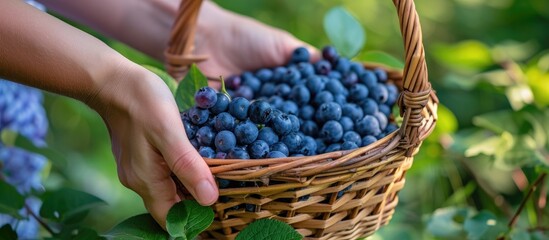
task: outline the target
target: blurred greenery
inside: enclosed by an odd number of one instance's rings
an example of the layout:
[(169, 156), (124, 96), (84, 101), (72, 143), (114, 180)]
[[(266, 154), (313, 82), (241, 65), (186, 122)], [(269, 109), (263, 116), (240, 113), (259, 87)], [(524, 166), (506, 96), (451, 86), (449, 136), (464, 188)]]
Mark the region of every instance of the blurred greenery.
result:
[[(438, 111), (439, 117), (435, 131), (424, 143), (407, 175), (406, 186), (400, 194), (400, 203), (390, 224), (380, 229), (371, 239), (460, 239), (468, 237), (472, 239), (494, 238), (507, 228), (507, 224), (526, 194), (529, 185), (543, 172), (548, 172), (549, 146), (549, 30), (549, 1), (542, 0), (415, 0), (416, 6), (421, 19), (430, 79), (441, 101)], [(48, 138), (49, 147), (59, 153), (63, 153), (64, 161), (53, 160), (51, 170), (45, 178), (47, 188), (53, 189), (66, 186), (84, 190), (98, 196), (110, 205), (91, 212), (87, 222), (102, 233), (126, 217), (145, 211), (139, 197), (122, 186), (117, 179), (115, 162), (111, 153), (108, 133), (99, 116), (81, 103), (59, 96), (47, 94), (46, 105), (51, 128)], [(386, 52), (389, 64), (396, 64), (393, 58), (402, 59), (403, 50), (396, 12), (390, 1), (294, 1), (286, 0), (272, 1), (240, 0), (236, 1), (216, 1), (221, 6), (285, 30), (317, 47), (329, 44), (328, 38), (323, 32), (323, 16), (332, 7), (342, 5), (362, 23), (368, 37), (363, 52)], [(509, 231), (510, 239), (544, 239), (549, 221), (545, 201), (548, 189), (546, 184), (542, 183), (518, 219), (517, 227)], [(135, 62), (161, 68), (162, 64), (120, 43), (92, 33)]]

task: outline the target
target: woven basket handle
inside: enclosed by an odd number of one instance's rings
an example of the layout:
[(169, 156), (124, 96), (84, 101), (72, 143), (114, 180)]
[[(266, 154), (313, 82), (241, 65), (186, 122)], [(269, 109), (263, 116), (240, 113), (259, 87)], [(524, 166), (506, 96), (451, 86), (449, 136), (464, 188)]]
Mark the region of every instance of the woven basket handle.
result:
[[(398, 14), (401, 32), (403, 37), (405, 56), (405, 66), (403, 70), (403, 90), (398, 101), (403, 119), (403, 123), (400, 129), (400, 133), (404, 147), (409, 149), (406, 155), (411, 156), (413, 151), (419, 144), (421, 135), (419, 130), (423, 123), (425, 118), (422, 114), (423, 109), (427, 104), (431, 95), (431, 86), (428, 80), (428, 75), (423, 44), (420, 24), (413, 0), (392, 0), (395, 6)], [(168, 46), (165, 52), (166, 60), (166, 68), (169, 74), (173, 76), (176, 80), (181, 80), (188, 66), (193, 63), (205, 60), (206, 56), (198, 56), (192, 55), (194, 36), (199, 9), (203, 0), (182, 0), (172, 30)]]

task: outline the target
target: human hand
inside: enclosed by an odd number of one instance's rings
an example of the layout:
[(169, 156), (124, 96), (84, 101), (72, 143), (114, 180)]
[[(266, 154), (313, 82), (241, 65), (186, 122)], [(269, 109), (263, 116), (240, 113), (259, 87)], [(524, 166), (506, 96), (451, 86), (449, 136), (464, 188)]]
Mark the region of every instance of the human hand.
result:
[(117, 162), (119, 180), (123, 185), (131, 189), (141, 196), (147, 209), (159, 224), (165, 227), (165, 221), (167, 213), (171, 206), (181, 200), (176, 191), (176, 186), (171, 177), (172, 171), (202, 205), (211, 205), (217, 200), (218, 192), (215, 182), (209, 169), (203, 159), (195, 150), (188, 140), (175, 102), (170, 91), (162, 81), (155, 75), (128, 61), (117, 68), (124, 69), (111, 76), (112, 80), (103, 85), (96, 97), (86, 102), (101, 115), (107, 126), (112, 142), (112, 150)]
[(304, 46), (308, 48), (313, 62), (319, 60), (320, 56), (317, 50), (309, 45), (297, 39), (287, 32), (269, 26), (249, 18), (227, 11), (208, 1), (204, 1), (199, 16), (195, 44), (195, 53), (202, 55), (209, 55), (207, 60), (198, 64), (198, 67), (208, 76), (216, 77), (220, 75), (226, 76), (240, 73), (246, 70), (255, 70), (264, 67), (272, 67), (282, 65), (288, 62), (293, 50), (298, 47)]

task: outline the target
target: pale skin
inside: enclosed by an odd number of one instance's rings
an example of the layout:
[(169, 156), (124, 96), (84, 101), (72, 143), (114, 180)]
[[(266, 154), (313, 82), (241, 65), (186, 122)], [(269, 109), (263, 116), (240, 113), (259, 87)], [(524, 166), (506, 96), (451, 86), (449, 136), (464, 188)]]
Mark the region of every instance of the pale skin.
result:
[[(202, 205), (212, 205), (219, 195), (216, 184), (207, 165), (188, 141), (174, 100), (169, 90), (157, 76), (125, 58), (97, 39), (17, 0), (0, 1), (0, 77), (70, 97), (84, 102), (101, 115), (110, 133), (113, 153), (116, 160), (119, 178), (122, 184), (141, 196), (147, 209), (159, 224), (164, 227), (166, 214), (172, 205), (181, 200), (177, 195), (175, 185), (170, 176), (172, 171)], [(307, 45), (287, 33), (242, 16), (227, 11), (206, 0), (200, 12), (196, 37), (195, 53), (209, 55), (210, 59), (199, 64), (201, 70), (211, 76), (235, 74), (247, 70), (284, 64), (294, 48)], [(180, 3), (176, 0), (151, 0), (147, 1), (117, 0), (74, 1), (70, 0), (41, 0), (48, 8), (74, 20), (87, 25), (104, 34), (119, 40), (163, 62), (163, 53), (168, 40), (172, 20)], [(317, 52), (311, 48), (313, 61), (319, 58)]]

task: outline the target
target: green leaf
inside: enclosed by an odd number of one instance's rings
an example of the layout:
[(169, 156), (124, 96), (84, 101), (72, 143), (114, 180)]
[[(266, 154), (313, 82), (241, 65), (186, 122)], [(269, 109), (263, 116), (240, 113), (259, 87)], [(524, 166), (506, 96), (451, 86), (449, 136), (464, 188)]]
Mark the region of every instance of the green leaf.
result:
[(175, 79), (171, 77), (168, 73), (160, 69), (153, 66), (147, 65), (141, 65), (145, 68), (150, 71), (154, 73), (164, 81), (164, 82), (168, 87), (172, 93), (173, 94), (175, 94), (177, 89), (177, 83)]
[(499, 236), (504, 234), (508, 230), (504, 223), (498, 221), (494, 214), (487, 211), (482, 211), (473, 217), (466, 220), (464, 224), (464, 230), (468, 233), (467, 237), (469, 240), (486, 239), (497, 239)]
[(18, 239), (17, 233), (13, 230), (10, 224), (4, 224), (0, 229), (0, 240), (14, 240)]
[(197, 67), (196, 64), (192, 64), (187, 74), (183, 80), (179, 84), (176, 91), (175, 96), (176, 102), (179, 108), (180, 112), (182, 112), (190, 108), (195, 104), (194, 100), (194, 96), (196, 92), (202, 87), (208, 86), (207, 78), (203, 74)]
[(519, 127), (514, 119), (513, 111), (507, 110), (503, 110), (501, 111), (491, 112), (477, 116), (473, 118), (473, 124), (479, 127), (488, 129), (498, 134), (505, 132), (509, 132), (516, 135), (519, 131), (518, 130)]
[(107, 239), (118, 240), (164, 240), (169, 239), (169, 234), (161, 228), (150, 214), (143, 214), (134, 216), (127, 219), (117, 225), (104, 235)]
[(296, 231), (289, 225), (283, 222), (277, 220), (271, 219), (261, 219), (253, 222), (245, 228), (237, 235), (236, 240), (296, 240), (303, 239), (303, 236)]
[(350, 58), (354, 56), (361, 50), (365, 43), (366, 39), (366, 34), (360, 23), (343, 7), (339, 6), (328, 11), (324, 18), (324, 29), (331, 42), (341, 55)]
[(472, 209), (466, 208), (449, 207), (445, 208), (437, 209), (430, 218), (428, 222), (427, 229), (431, 234), (438, 237), (463, 239), (465, 234), (463, 224), (467, 218), (471, 217), (474, 213)]
[(528, 85), (524, 84), (517, 84), (506, 88), (505, 93), (510, 104), (514, 110), (519, 110), (525, 106), (534, 102), (534, 97), (533, 93)]
[(455, 71), (463, 73), (475, 73), (483, 70), (494, 63), (490, 49), (483, 42), (472, 40), (464, 41), (457, 44), (441, 44), (435, 45), (434, 49), (429, 51), (434, 55), (435, 59), (447, 67)]
[(505, 131), (501, 136), (495, 136), (487, 138), (483, 141), (476, 144), (472, 146), (465, 151), (465, 157), (473, 157), (482, 154), (492, 156), (497, 154), (508, 150), (512, 148), (515, 142), (513, 136)]
[(19, 219), (23, 218), (19, 215), (19, 210), (24, 207), (24, 197), (16, 190), (17, 189), (3, 180), (0, 180), (0, 213), (4, 213)]
[(193, 239), (210, 226), (214, 218), (214, 212), (210, 207), (201, 205), (193, 200), (184, 200), (184, 201), (177, 203), (169, 210), (166, 221), (166, 227), (171, 237), (182, 237), (185, 239)]
[(509, 236), (510, 240), (531, 240), (530, 234), (525, 230), (523, 229), (513, 229), (510, 234)]
[(71, 219), (77, 219), (73, 217), (80, 215), (83, 212), (87, 211), (95, 207), (106, 204), (104, 201), (93, 195), (83, 192), (71, 189), (64, 188), (59, 190), (46, 193), (43, 199), (43, 203), (40, 212), (41, 216), (48, 219), (59, 222), (65, 222)]
[(379, 63), (392, 68), (399, 69), (403, 69), (404, 67), (404, 63), (400, 60), (384, 52), (378, 51), (368, 51), (360, 54), (358, 57), (359, 60), (364, 61), (370, 62)]

